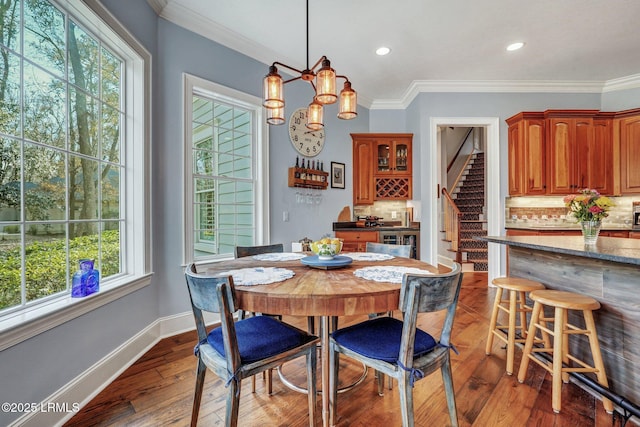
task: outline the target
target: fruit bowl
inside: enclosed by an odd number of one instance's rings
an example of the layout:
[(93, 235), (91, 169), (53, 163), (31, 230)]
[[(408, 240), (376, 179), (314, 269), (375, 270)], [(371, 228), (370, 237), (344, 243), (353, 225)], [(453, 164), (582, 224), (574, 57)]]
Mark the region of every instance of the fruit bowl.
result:
[(342, 248), (343, 244), (342, 240), (336, 239), (323, 239), (319, 241), (315, 241), (310, 244), (311, 251), (321, 260), (329, 260), (333, 259), (335, 255), (339, 254)]

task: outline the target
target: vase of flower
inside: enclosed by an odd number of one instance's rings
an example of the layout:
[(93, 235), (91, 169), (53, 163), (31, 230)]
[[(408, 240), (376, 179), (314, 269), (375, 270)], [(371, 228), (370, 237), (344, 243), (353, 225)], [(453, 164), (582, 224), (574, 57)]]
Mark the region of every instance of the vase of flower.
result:
[(601, 221), (595, 220), (591, 220), (589, 221), (581, 221), (581, 229), (584, 240), (584, 244), (588, 246), (596, 244), (600, 230), (601, 226)]
[(576, 195), (569, 195), (564, 197), (565, 206), (569, 209), (569, 214), (575, 217), (580, 224), (585, 245), (595, 245), (601, 228), (601, 219), (608, 217), (608, 212), (614, 205), (612, 201), (608, 197), (600, 195), (596, 190), (590, 189), (583, 189)]

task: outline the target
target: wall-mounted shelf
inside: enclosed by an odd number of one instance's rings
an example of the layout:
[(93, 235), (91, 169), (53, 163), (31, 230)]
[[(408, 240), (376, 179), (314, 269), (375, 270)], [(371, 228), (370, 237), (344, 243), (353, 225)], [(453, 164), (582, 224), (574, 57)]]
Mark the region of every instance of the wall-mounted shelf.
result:
[(324, 171), (302, 168), (290, 167), (288, 170), (288, 186), (293, 187), (317, 189), (325, 190), (328, 186), (329, 173)]

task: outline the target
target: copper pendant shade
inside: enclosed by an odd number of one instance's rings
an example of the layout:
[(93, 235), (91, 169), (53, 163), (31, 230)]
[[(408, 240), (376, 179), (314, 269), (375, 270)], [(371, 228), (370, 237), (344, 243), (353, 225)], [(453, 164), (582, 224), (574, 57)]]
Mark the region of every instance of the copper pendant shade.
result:
[[(328, 58), (323, 55), (310, 69), (309, 64), (309, 0), (306, 1), (307, 68), (303, 71), (276, 61), (269, 68), (268, 74), (263, 78), (263, 105), (267, 110), (267, 123), (275, 125), (284, 124), (284, 84), (301, 79), (309, 82), (314, 92), (313, 101), (309, 104), (306, 127), (312, 130), (318, 130), (323, 128), (323, 106), (339, 102), (338, 118), (348, 120), (357, 117), (357, 94), (351, 87), (351, 83), (347, 77), (342, 75), (337, 75)], [(276, 65), (297, 73), (298, 76), (285, 81), (279, 73)], [(344, 86), (338, 97), (336, 85), (336, 79), (344, 79)]]

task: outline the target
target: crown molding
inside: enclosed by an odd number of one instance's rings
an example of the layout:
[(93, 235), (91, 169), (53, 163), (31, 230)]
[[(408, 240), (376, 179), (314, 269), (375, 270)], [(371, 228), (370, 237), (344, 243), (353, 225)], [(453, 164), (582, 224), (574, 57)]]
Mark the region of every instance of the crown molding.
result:
[(147, 0), (147, 2), (154, 10), (158, 16), (160, 16), (167, 5), (169, 0)]
[(620, 78), (609, 80), (604, 84), (603, 92), (612, 92), (620, 90), (624, 90), (640, 88), (640, 74), (632, 75)]
[(166, 0), (146, 0), (150, 2), (159, 2), (165, 4), (159, 16), (177, 25), (227, 47), (265, 64), (269, 65), (273, 63), (274, 58), (278, 58), (279, 61), (289, 63), (302, 68), (304, 64), (298, 64), (298, 62), (290, 58), (279, 58), (276, 52), (237, 33), (224, 26), (206, 19), (200, 14), (190, 9)]
[(602, 93), (606, 83), (602, 81), (548, 81), (544, 80), (538, 81), (515, 81), (451, 80), (417, 80), (412, 82), (402, 98), (389, 100), (376, 100), (372, 102), (370, 109), (406, 109), (419, 93), (450, 92), (469, 92), (516, 93)]

